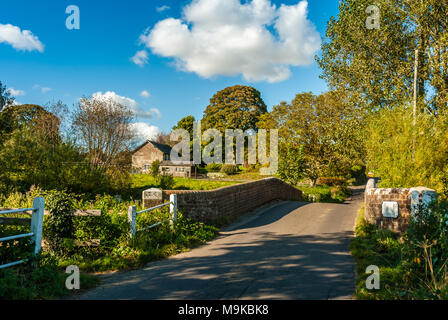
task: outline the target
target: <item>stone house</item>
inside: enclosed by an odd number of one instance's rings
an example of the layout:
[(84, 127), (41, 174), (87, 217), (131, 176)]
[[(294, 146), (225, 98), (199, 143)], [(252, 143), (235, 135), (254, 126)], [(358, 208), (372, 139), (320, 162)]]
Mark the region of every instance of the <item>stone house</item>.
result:
[(132, 167), (144, 173), (149, 173), (151, 169), (151, 165), (153, 162), (158, 160), (160, 162), (159, 167), (160, 173), (168, 174), (177, 177), (191, 177), (197, 175), (197, 169), (193, 162), (174, 162), (170, 161), (171, 147), (167, 145), (148, 140), (133, 151), (132, 156)]

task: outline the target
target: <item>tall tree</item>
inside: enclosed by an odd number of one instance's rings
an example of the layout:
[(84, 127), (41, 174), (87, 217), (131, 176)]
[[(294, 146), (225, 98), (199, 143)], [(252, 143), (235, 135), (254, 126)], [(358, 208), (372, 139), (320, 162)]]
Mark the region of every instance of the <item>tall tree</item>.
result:
[(183, 129), (188, 131), (191, 137), (193, 134), (193, 128), (195, 121), (196, 121), (194, 116), (188, 115), (190, 116), (187, 116), (178, 121), (178, 122), (173, 128), (173, 130), (178, 129)]
[(0, 114), (0, 122), (3, 126), (0, 126), (0, 143), (10, 134), (16, 130), (27, 127), (36, 135), (41, 139), (57, 141), (60, 139), (59, 132), (60, 119), (52, 113), (47, 111), (42, 107), (38, 105), (28, 104), (23, 105), (17, 105), (13, 107), (4, 109)]
[[(310, 179), (313, 186), (318, 178), (327, 175), (344, 175), (348, 173), (353, 165), (363, 164), (363, 137), (360, 128), (363, 122), (363, 112), (349, 104), (344, 94), (339, 92), (329, 92), (318, 96), (308, 93), (297, 94), (291, 104), (284, 102), (277, 106), (269, 113), (262, 115), (257, 127), (268, 129), (279, 129), (280, 146), (294, 146), (295, 150), (302, 148), (300, 152), (304, 163), (304, 176)], [(291, 150), (287, 148), (280, 148), (280, 158), (286, 157)]]
[(111, 99), (82, 98), (78, 104), (74, 113), (73, 122), (74, 132), (78, 133), (78, 140), (84, 149), (92, 165), (106, 170), (112, 166), (117, 158), (122, 152), (127, 151), (134, 138), (131, 122), (133, 119), (133, 113), (129, 108)]
[(374, 2), (379, 8), (379, 29), (367, 29), (366, 20), (369, 15), (365, 10), (373, 3), (368, 0), (344, 0), (339, 2), (339, 13), (337, 17), (332, 17), (328, 23), (325, 42), (322, 48), (322, 57), (317, 59), (319, 65), (323, 70), (322, 76), (332, 88), (346, 88), (353, 99), (370, 110), (386, 107), (404, 100), (410, 101), (412, 97), (414, 58), (414, 45), (412, 35), (407, 24), (407, 14), (403, 9), (403, 0), (380, 0)]
[(427, 107), (435, 113), (447, 108), (448, 98), (448, 47), (447, 28), (448, 2), (436, 0), (378, 0), (374, 3), (379, 9), (379, 29), (368, 29), (365, 21), (372, 14), (365, 11), (373, 3), (368, 0), (342, 0), (339, 6), (339, 13), (337, 17), (332, 17), (328, 23), (326, 37), (322, 50), (322, 57), (316, 59), (323, 70), (322, 76), (332, 88), (346, 88), (355, 102), (371, 110), (395, 106), (414, 101), (419, 113)]
[(210, 99), (210, 103), (204, 112), (204, 116), (202, 122), (203, 128), (214, 128), (222, 132), (226, 129), (241, 129), (244, 131), (250, 129), (256, 130), (256, 126), (259, 116), (267, 112), (267, 107), (262, 99), (259, 91), (254, 88), (249, 86), (236, 85), (224, 89), (218, 92)]

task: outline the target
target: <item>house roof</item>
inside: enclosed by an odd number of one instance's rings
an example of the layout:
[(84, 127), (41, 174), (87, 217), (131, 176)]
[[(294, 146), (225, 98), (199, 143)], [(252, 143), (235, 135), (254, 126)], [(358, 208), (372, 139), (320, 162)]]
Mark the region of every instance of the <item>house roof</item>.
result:
[(154, 147), (158, 149), (164, 153), (169, 154), (171, 153), (171, 147), (165, 144), (161, 144), (150, 140), (148, 140), (134, 150), (133, 153), (137, 152), (138, 151), (149, 143), (151, 143)]

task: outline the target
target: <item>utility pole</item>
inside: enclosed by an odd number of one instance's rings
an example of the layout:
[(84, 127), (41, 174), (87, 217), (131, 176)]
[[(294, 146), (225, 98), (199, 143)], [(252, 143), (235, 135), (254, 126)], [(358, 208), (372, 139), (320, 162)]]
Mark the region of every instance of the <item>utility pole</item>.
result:
[(417, 115), (418, 97), (418, 86), (419, 58), (419, 49), (416, 49), (415, 52), (414, 71), (414, 84), (413, 91), (414, 89), (413, 96), (413, 111), (414, 127), (416, 124)]

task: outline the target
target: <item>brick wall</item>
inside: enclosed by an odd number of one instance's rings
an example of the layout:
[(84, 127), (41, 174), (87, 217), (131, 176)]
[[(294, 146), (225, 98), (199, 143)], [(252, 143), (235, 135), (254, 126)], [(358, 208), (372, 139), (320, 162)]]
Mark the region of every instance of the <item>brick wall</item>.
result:
[[(410, 188), (366, 188), (365, 195), (365, 218), (368, 222), (396, 232), (404, 232), (407, 228), (409, 219), (411, 212), (411, 200), (409, 194)], [(383, 201), (396, 201), (398, 204), (399, 210), (397, 218), (393, 218), (383, 217), (382, 210), (382, 205)]]
[[(372, 179), (369, 179), (365, 192), (365, 209), (364, 218), (370, 223), (375, 224), (385, 229), (388, 229), (395, 232), (402, 233), (407, 230), (412, 212), (422, 205), (426, 205), (436, 198), (437, 194), (434, 190), (423, 187), (409, 188), (376, 188), (376, 181)], [(393, 201), (398, 203), (398, 218), (383, 217), (382, 206), (384, 201)]]
[(178, 206), (185, 216), (197, 221), (210, 222), (228, 221), (233, 219), (274, 200), (286, 200), (301, 201), (303, 192), (276, 178), (268, 178), (261, 180), (230, 186), (208, 191), (189, 191), (169, 190), (163, 191), (163, 195), (164, 201), (168, 200), (170, 194), (178, 194)]

